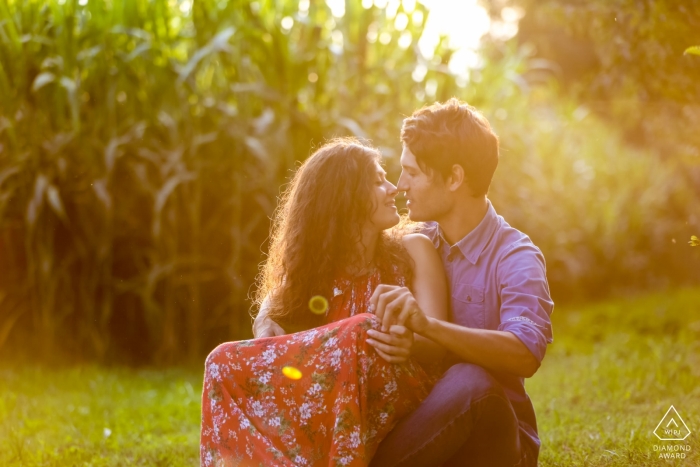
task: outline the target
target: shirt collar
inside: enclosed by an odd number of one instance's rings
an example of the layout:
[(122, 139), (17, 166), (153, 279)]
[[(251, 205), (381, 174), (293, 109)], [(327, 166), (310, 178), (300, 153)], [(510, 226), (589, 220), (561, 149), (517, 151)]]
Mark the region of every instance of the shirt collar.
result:
[[(463, 256), (472, 264), (476, 264), (479, 258), (498, 226), (498, 216), (489, 199), (487, 199), (488, 206), (486, 214), (476, 228), (452, 246), (458, 248)], [(443, 234), (441, 227), (436, 222), (435, 226), (436, 230), (433, 239), (433, 244), (437, 249), (441, 244), (449, 245)]]

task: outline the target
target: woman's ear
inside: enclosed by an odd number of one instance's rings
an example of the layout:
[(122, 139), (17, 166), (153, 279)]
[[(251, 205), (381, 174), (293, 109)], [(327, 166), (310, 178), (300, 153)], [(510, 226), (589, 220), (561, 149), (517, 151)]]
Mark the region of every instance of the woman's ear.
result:
[(448, 177), (446, 181), (446, 185), (450, 191), (457, 191), (465, 182), (464, 170), (462, 166), (458, 164), (454, 164), (451, 169), (450, 175)]

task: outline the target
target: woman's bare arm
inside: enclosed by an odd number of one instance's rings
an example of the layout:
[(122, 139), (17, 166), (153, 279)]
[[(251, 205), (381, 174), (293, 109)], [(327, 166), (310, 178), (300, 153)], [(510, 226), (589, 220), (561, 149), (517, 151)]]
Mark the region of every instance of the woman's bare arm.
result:
[[(431, 240), (423, 234), (410, 234), (403, 237), (403, 243), (414, 263), (414, 272), (411, 287), (415, 298), (419, 305), (426, 315), (442, 321), (448, 321), (449, 297), (447, 281), (442, 262)], [(412, 354), (421, 361), (436, 361), (444, 356), (445, 349), (431, 340), (416, 334)]]
[[(403, 237), (403, 244), (414, 262), (414, 271), (411, 288), (416, 300), (428, 316), (445, 322), (448, 318), (448, 292), (447, 283), (442, 263), (430, 239), (421, 234), (410, 234)], [(385, 332), (371, 330), (367, 332), (371, 339), (367, 341), (376, 348), (381, 357), (388, 361), (398, 363), (405, 361), (408, 357), (409, 353), (422, 362), (435, 362), (442, 358), (445, 352), (443, 347), (430, 340), (418, 335), (413, 336), (413, 333), (404, 326), (391, 325)]]

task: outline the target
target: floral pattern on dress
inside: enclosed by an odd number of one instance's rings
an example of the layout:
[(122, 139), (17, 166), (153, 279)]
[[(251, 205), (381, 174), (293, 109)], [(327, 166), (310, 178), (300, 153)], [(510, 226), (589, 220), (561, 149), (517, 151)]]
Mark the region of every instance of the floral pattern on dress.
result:
[[(202, 400), (200, 462), (203, 467), (242, 466), (366, 466), (382, 440), (401, 418), (412, 412), (427, 395), (434, 381), (414, 359), (401, 364), (388, 363), (366, 342), (368, 329), (380, 329), (377, 317), (366, 312), (371, 294), (380, 281), (380, 274), (375, 271), (355, 279), (341, 278), (336, 280), (324, 326), (289, 335), (225, 343), (217, 347), (206, 359)], [(281, 371), (286, 365), (298, 369), (302, 375), (298, 380), (287, 378)], [(404, 286), (403, 277), (397, 276), (393, 282)]]

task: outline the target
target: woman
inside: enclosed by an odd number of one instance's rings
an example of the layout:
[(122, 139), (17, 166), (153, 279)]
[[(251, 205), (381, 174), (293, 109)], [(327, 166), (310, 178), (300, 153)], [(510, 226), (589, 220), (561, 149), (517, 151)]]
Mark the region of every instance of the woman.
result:
[[(413, 411), (429, 391), (439, 371), (425, 370), (408, 352), (413, 337), (401, 325), (392, 326), (393, 339), (380, 332), (377, 318), (367, 312), (371, 293), (379, 283), (410, 286), (425, 313), (443, 320), (447, 304), (447, 289), (442, 265), (429, 239), (417, 233), (398, 238), (386, 231), (401, 221), (395, 205), (396, 187), (386, 180), (378, 151), (353, 139), (342, 139), (322, 146), (299, 168), (281, 200), (273, 222), (269, 256), (259, 276), (255, 301), (265, 313), (255, 321), (274, 320), (278, 325), (278, 336), (221, 344), (206, 360), (202, 405), (201, 466), (233, 465), (238, 466), (367, 466), (379, 443), (402, 417)], [(416, 335), (412, 353), (437, 361), (442, 351), (433, 343)]]

